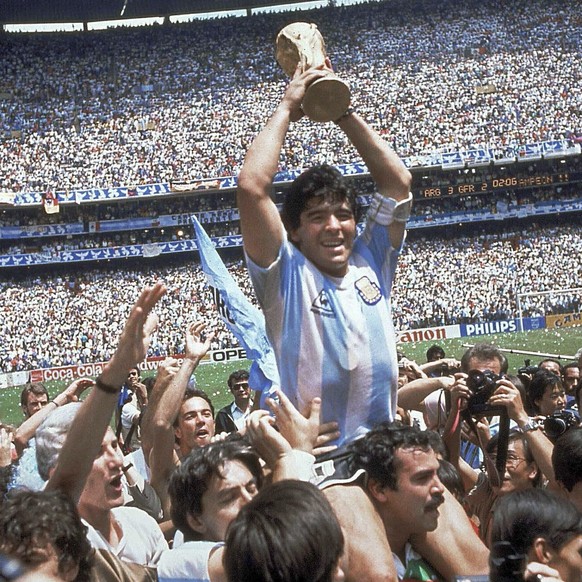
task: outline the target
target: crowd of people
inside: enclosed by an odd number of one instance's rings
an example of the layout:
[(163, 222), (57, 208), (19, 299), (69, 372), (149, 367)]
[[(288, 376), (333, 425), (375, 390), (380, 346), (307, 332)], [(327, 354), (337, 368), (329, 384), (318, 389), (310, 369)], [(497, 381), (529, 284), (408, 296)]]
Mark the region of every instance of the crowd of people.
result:
[[(400, 156), (480, 145), (503, 147), (533, 140), (573, 138), (579, 130), (580, 12), (577, 2), (463, 2), (396, 1), (345, 8), (330, 6), (315, 13), (337, 68), (350, 82), (358, 103), (327, 126), (301, 121), (307, 88), (331, 72), (330, 65), (295, 73), (282, 93), (282, 75), (272, 57), (272, 34), (290, 15), (275, 15), (129, 31), (50, 37), (3, 36), (2, 91), (9, 97), (0, 104), (2, 189), (70, 188), (178, 180), (237, 173), (236, 209), (246, 259), (227, 264), (240, 289), (264, 313), (265, 331), (258, 360), (272, 350), (273, 368), (238, 370), (225, 379), (233, 400), (217, 412), (209, 395), (196, 388), (195, 370), (210, 350), (234, 345), (199, 264), (192, 260), (82, 269), (21, 272), (0, 280), (0, 370), (5, 372), (102, 361), (97, 378), (80, 377), (51, 394), (42, 383), (29, 382), (21, 389), (22, 424), (0, 427), (0, 578), (56, 581), (344, 582), (429, 581), (489, 575), (492, 581), (579, 582), (582, 571), (582, 433), (580, 424), (582, 347), (567, 366), (551, 357), (513, 371), (497, 346), (481, 342), (453, 356), (434, 344), (423, 362), (410, 360), (397, 348), (397, 329), (580, 312), (580, 228), (570, 222), (490, 229), (465, 236), (405, 236), (412, 209), (412, 176)], [(358, 193), (335, 166), (358, 155), (367, 166), (373, 186), (364, 220), (358, 226)], [(277, 201), (270, 196), (277, 171), (309, 165)], [(206, 218), (228, 228), (234, 210), (208, 206)], [(134, 233), (92, 236), (89, 244), (120, 244)], [(139, 368), (147, 356), (160, 356), (155, 376), (142, 379)], [(234, 310), (231, 316), (245, 338), (248, 329)], [(100, 208), (106, 220), (115, 217), (116, 209)]]
[[(397, 421), (380, 423), (345, 449), (337, 447), (338, 423), (320, 424), (321, 399), (313, 399), (310, 410), (301, 415), (282, 391), (268, 403), (272, 415), (255, 407), (247, 370), (234, 371), (226, 380), (234, 401), (217, 412), (207, 394), (192, 387), (191, 378), (214, 335), (202, 320), (184, 327), (184, 363), (170, 358), (161, 363), (155, 376), (144, 381), (135, 365), (144, 357), (157, 325), (149, 314), (166, 289), (159, 283), (143, 291), (133, 308), (105, 370), (97, 380), (78, 378), (60, 392), (50, 394), (42, 383), (26, 384), (21, 394), (23, 421), (20, 427), (0, 425), (0, 570), (6, 579), (22, 581), (175, 581), (194, 578), (206, 582), (334, 582), (360, 580), (363, 567), (367, 580), (447, 580), (451, 573), (488, 574), (492, 582), (528, 580), (534, 577), (552, 582), (577, 582), (582, 572), (582, 429), (577, 411), (582, 404), (581, 358), (566, 364), (543, 358), (525, 371), (508, 370), (506, 357), (493, 345), (481, 343), (453, 356), (436, 343), (427, 350), (426, 361), (413, 361), (400, 354)], [(339, 450), (353, 472), (361, 506), (343, 505), (347, 483), (329, 480), (329, 464)], [(369, 544), (378, 525), (389, 543), (388, 554), (376, 554), (363, 565), (355, 541), (361, 534)], [(489, 381), (489, 408), (473, 409), (477, 383)], [(128, 419), (128, 427), (120, 422), (114, 432), (108, 425), (112, 416)], [(466, 544), (474, 551), (463, 561), (456, 552)]]
[[(173, 355), (180, 352), (182, 345), (181, 326), (194, 313), (199, 313), (217, 332), (211, 347), (218, 349), (236, 346), (238, 342), (214, 310), (211, 292), (197, 259), (187, 259), (171, 266), (102, 267), (73, 271), (46, 272), (22, 277), (3, 277), (0, 283), (0, 368), (3, 372), (104, 361), (109, 357), (111, 341), (118, 335), (123, 317), (138, 289), (147, 282), (162, 279), (167, 283), (169, 291), (160, 305), (160, 319), (172, 323), (162, 328), (150, 346), (150, 355)], [(458, 238), (440, 237), (410, 237), (402, 252), (396, 275), (397, 285), (392, 299), (396, 330), (510, 319), (518, 316), (532, 317), (558, 313), (575, 313), (580, 311), (581, 292), (559, 293), (540, 296), (522, 296), (518, 305), (518, 294), (580, 288), (579, 258), (582, 251), (582, 239), (576, 225), (557, 227), (532, 227), (526, 230), (504, 230), (503, 234), (484, 234)], [(251, 303), (256, 304), (256, 299), (243, 261), (226, 261), (229, 270)], [(426, 282), (430, 279), (432, 292), (426, 293)]]
[[(289, 19), (289, 13), (138, 29), (42, 36), (6, 35), (1, 39), (3, 56), (0, 71), (4, 99), (0, 105), (0, 162), (3, 168), (0, 189), (15, 192), (81, 189), (176, 181), (238, 174), (244, 152), (261, 120), (272, 109), (285, 77), (274, 60), (274, 36)], [(401, 157), (482, 146), (500, 148), (537, 141), (580, 138), (580, 29), (578, 4), (540, 1), (505, 4), (489, 1), (433, 3), (421, 1), (369, 4), (346, 8), (325, 8), (301, 17), (315, 20), (321, 30), (336, 70), (351, 85), (355, 106), (392, 145)], [(331, 124), (299, 123), (289, 132), (279, 165), (281, 170), (300, 168), (312, 163), (348, 163), (354, 160), (341, 133)]]

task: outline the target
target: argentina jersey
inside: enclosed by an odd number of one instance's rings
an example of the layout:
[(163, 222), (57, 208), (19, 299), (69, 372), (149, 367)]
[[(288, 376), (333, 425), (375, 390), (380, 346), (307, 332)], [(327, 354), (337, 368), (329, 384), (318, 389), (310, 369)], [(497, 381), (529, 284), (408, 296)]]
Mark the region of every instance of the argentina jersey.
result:
[(363, 434), (380, 421), (393, 419), (396, 408), (397, 369), (395, 341), (389, 298), (398, 252), (390, 247), (386, 229), (373, 224), (355, 242), (347, 273), (343, 278), (326, 277), (291, 243), (284, 242), (277, 259), (268, 269), (260, 268), (247, 258), (249, 272), (265, 315), (267, 332), (276, 356), (282, 389), (298, 409), (302, 411), (315, 396), (322, 397), (322, 422), (335, 421), (339, 423), (341, 436), (336, 444), (341, 445)]

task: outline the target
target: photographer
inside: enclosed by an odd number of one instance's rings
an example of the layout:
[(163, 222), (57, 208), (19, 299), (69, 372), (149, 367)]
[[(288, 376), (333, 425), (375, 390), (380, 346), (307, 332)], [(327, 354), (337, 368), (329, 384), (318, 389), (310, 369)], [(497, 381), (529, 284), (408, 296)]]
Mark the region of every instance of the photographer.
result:
[(561, 379), (553, 372), (541, 368), (533, 377), (526, 390), (530, 409), (530, 415), (538, 417), (546, 417), (564, 409), (566, 405), (566, 394)]
[[(479, 344), (467, 351), (462, 359), (463, 372), (455, 375), (455, 383), (451, 389), (451, 411), (447, 425), (446, 440), (452, 463), (457, 466), (467, 491), (472, 487), (467, 499), (468, 504), (479, 520), (479, 528), (483, 541), (488, 542), (490, 521), (498, 498), (512, 491), (534, 487), (541, 481), (540, 470), (550, 482), (555, 481), (551, 462), (552, 444), (540, 429), (539, 424), (527, 416), (519, 390), (505, 375), (507, 368), (503, 354), (492, 345)], [(486, 407), (493, 409), (501, 407), (506, 408), (508, 418), (518, 426), (510, 431), (507, 445), (505, 471), (499, 476), (473, 470), (466, 462), (459, 458), (461, 427), (460, 416), (478, 390), (470, 387), (479, 374), (488, 385), (486, 390), (494, 392), (486, 399)], [(494, 437), (486, 446), (488, 456), (488, 470), (492, 470), (498, 450), (499, 437)], [(481, 440), (486, 441), (486, 435), (481, 434)], [(473, 414), (476, 422), (480, 416)]]

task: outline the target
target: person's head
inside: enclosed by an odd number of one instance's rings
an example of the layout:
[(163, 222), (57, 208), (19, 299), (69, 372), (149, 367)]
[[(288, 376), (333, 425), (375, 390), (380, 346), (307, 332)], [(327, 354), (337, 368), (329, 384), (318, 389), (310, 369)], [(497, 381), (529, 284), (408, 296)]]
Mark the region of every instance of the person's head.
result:
[(32, 383), (25, 386), (21, 393), (20, 401), (21, 407), (26, 418), (28, 418), (38, 411), (48, 403), (49, 398), (47, 388), (41, 383)]
[(343, 276), (347, 270), (347, 262), (351, 253), (356, 231), (357, 206), (356, 197), (348, 182), (337, 169), (327, 165), (321, 165), (308, 170), (295, 179), (287, 191), (283, 205), (281, 216), (290, 241), (298, 247), (305, 257), (324, 273), (334, 276)]
[(406, 426), (396, 422), (392, 423), (384, 422), (376, 426), (362, 438), (354, 443), (354, 461), (357, 467), (365, 469), (368, 479), (368, 490), (379, 513), (390, 528), (405, 529), (411, 534), (432, 531), (436, 528), (439, 515), (438, 508), (444, 500), (444, 487), (438, 476), (439, 462), (436, 452), (439, 439), (438, 435), (431, 431), (423, 431), (416, 427)]
[[(101, 511), (106, 511), (123, 504), (122, 476), (123, 456), (117, 440), (112, 430), (108, 428), (103, 438), (100, 451), (93, 461), (92, 467), (79, 500), (79, 510), (84, 514), (86, 508), (94, 508)], [(58, 408), (45, 418), (36, 432), (36, 453), (38, 470), (40, 475), (44, 480), (48, 480), (57, 465), (59, 455), (65, 442), (70, 426), (83, 403), (70, 403)]]
[(505, 541), (511, 543), (515, 553), (526, 555), (530, 561), (540, 562), (558, 570), (561, 579), (565, 582), (580, 582), (582, 567), (582, 515), (571, 502), (542, 489), (530, 489), (513, 493), (500, 500), (494, 512), (492, 526), (492, 543)]
[(426, 354), (426, 358), (427, 362), (434, 362), (445, 358), (445, 353), (444, 349), (440, 346), (435, 344), (428, 348)]
[(556, 440), (552, 453), (552, 463), (556, 479), (567, 493), (570, 500), (582, 511), (582, 428), (570, 428)]
[(250, 503), (243, 507), (228, 529), (223, 561), (228, 582), (330, 582), (343, 580), (343, 573), (339, 568), (339, 561), (343, 551), (344, 543), (342, 531), (331, 506), (322, 492), (313, 485), (298, 481), (282, 481), (265, 487)]
[(59, 454), (63, 446), (68, 433), (69, 428), (82, 404), (79, 402), (67, 404), (57, 408), (46, 417), (37, 429), (35, 434), (36, 446), (36, 454), (38, 470), (42, 479), (48, 480), (51, 473), (56, 466)]
[[(498, 495), (505, 495), (511, 492), (539, 486), (541, 482), (542, 475), (535, 461), (527, 440), (519, 430), (515, 429), (510, 429), (508, 439), (506, 465), (501, 486), (494, 489)], [(489, 440), (486, 446), (486, 450), (494, 461), (496, 457), (499, 441), (499, 433)]]
[(228, 379), (228, 385), (238, 407), (242, 404), (246, 406), (250, 402), (251, 392), (249, 385), (249, 371), (242, 369), (231, 373)]
[(527, 388), (527, 394), (529, 403), (533, 412), (540, 415), (548, 416), (557, 411), (564, 409), (566, 404), (566, 395), (560, 377), (554, 373), (544, 369), (540, 369), (533, 377)]
[(73, 502), (63, 493), (56, 491), (33, 492), (26, 490), (12, 490), (5, 499), (0, 514), (0, 552), (18, 559), (32, 573), (53, 575), (57, 580), (70, 581), (82, 581), (89, 580), (91, 546), (87, 538), (87, 530), (79, 517)]
[(138, 368), (132, 368), (129, 372), (127, 378), (127, 384), (130, 388), (134, 386), (140, 379), (140, 372)]
[(559, 361), (551, 358), (546, 358), (539, 363), (538, 366), (541, 370), (546, 370), (553, 373), (561, 378), (562, 374), (562, 369), (561, 365)]
[(562, 379), (564, 388), (567, 394), (574, 397), (576, 388), (580, 379), (580, 368), (577, 362), (571, 362), (562, 367)]
[(202, 390), (189, 388), (186, 391), (177, 417), (174, 424), (175, 436), (182, 454), (185, 455), (194, 448), (203, 447), (210, 443), (215, 431), (214, 414), (214, 407), (208, 395)]
[(465, 373), (475, 370), (482, 372), (488, 370), (497, 375), (506, 374), (508, 369), (508, 363), (507, 359), (501, 351), (495, 345), (484, 343), (477, 343), (463, 354), (461, 361), (461, 370)]
[(174, 524), (182, 532), (187, 540), (198, 540), (221, 541), (225, 538), (227, 527), (243, 507), (256, 495), (262, 484), (263, 475), (258, 455), (241, 441), (227, 440), (210, 444), (204, 447), (193, 449), (171, 476), (169, 486), (169, 494), (171, 501), (171, 517)]

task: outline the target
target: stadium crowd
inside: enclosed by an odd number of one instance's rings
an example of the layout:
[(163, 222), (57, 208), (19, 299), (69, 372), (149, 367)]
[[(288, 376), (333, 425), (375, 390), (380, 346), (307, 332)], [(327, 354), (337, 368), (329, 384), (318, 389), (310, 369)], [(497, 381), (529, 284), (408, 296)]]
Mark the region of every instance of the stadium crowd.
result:
[[(273, 115), (269, 115), (280, 75), (266, 51), (266, 31), (287, 14), (149, 30), (160, 44), (147, 44), (145, 31), (128, 31), (122, 52), (117, 31), (90, 36), (55, 37), (55, 48), (82, 67), (80, 76), (64, 57), (48, 64), (40, 37), (8, 39), (9, 59), (0, 65), (9, 76), (8, 88), (28, 105), (21, 116), (10, 101), (1, 110), (3, 129), (23, 134), (3, 140), (0, 160), (9, 170), (0, 186), (14, 190), (158, 181), (237, 172), (245, 154), (236, 197), (247, 261), (229, 262), (228, 269), (251, 302), (263, 306), (281, 380), (280, 388), (242, 369), (224, 379), (233, 401), (216, 412), (209, 396), (195, 387), (195, 370), (209, 349), (232, 346), (233, 339), (219, 319), (200, 265), (192, 260), (82, 269), (20, 272), (0, 280), (0, 372), (90, 362), (106, 362), (97, 378), (78, 378), (59, 390), (35, 382), (24, 385), (19, 399), (24, 417), (19, 427), (0, 425), (0, 577), (23, 581), (304, 582), (443, 580), (489, 574), (492, 581), (579, 582), (582, 571), (582, 429), (580, 425), (582, 347), (568, 366), (548, 358), (514, 371), (497, 346), (479, 343), (453, 356), (434, 344), (421, 362), (397, 352), (391, 318), (398, 329), (580, 311), (580, 291), (533, 297), (519, 294), (579, 287), (582, 239), (578, 224), (542, 222), (523, 228), (489, 230), (464, 236), (411, 236), (403, 248), (412, 177), (396, 155), (486, 143), (500, 146), (535, 139), (570, 137), (579, 115), (579, 7), (557, 2), (470, 2), (452, 13), (453, 3), (408, 3), (359, 6), (352, 12), (330, 7), (318, 13), (339, 67), (366, 96), (336, 122), (338, 130), (302, 123), (283, 141), (310, 82), (324, 71), (307, 71), (293, 77)], [(362, 234), (356, 239), (356, 201), (339, 172), (330, 166), (311, 168), (293, 183), (280, 216), (269, 192), (276, 169), (320, 162), (341, 163), (346, 139), (361, 153), (376, 184)], [(139, 366), (147, 356), (162, 356), (154, 377), (141, 379)], [(482, 96), (474, 88), (491, 84), (493, 75), (499, 92)], [(393, 150), (364, 119), (382, 133), (388, 128)], [(240, 53), (242, 31), (249, 53)], [(446, 103), (450, 119), (437, 116)]]
[[(51, 36), (6, 35), (1, 39), (3, 58), (0, 64), (3, 98), (0, 104), (0, 162), (4, 170), (0, 180), (0, 189), (17, 192), (78, 189), (177, 181), (238, 174), (244, 152), (262, 118), (272, 109), (284, 79), (273, 56), (274, 35), (290, 16), (278, 14), (140, 29)], [(390, 142), (401, 157), (482, 146), (502, 148), (535, 141), (580, 138), (580, 7), (578, 2), (517, 2), (510, 5), (491, 1), (427, 3), (421, 0), (416, 2), (380, 3), (347, 8), (325, 8), (310, 14), (321, 30), (338, 73), (351, 84), (355, 106)], [(280, 163), (281, 169), (298, 168), (313, 163), (346, 163), (354, 161), (340, 132), (331, 124), (300, 123), (289, 133)], [(340, 24), (349, 17), (350, 27)]]
[[(173, 355), (182, 351), (182, 326), (196, 312), (217, 332), (212, 345), (214, 349), (236, 346), (237, 342), (212, 309), (213, 301), (199, 263), (186, 261), (170, 267), (142, 266), (131, 268), (98, 268), (81, 271), (37, 274), (24, 277), (0, 279), (0, 370), (7, 371), (104, 361), (109, 358), (111, 342), (119, 332), (123, 317), (138, 289), (147, 282), (162, 279), (170, 289), (159, 305), (160, 319), (172, 323), (160, 331), (150, 346), (150, 355)], [(471, 323), (519, 317), (517, 294), (579, 288), (582, 239), (577, 225), (558, 227), (534, 227), (524, 230), (504, 230), (502, 234), (485, 234), (456, 238), (438, 236), (409, 238), (399, 261), (393, 304), (396, 329), (402, 330), (460, 323)], [(543, 316), (551, 313), (580, 312), (580, 292), (520, 298), (523, 317)], [(243, 261), (227, 262), (227, 267), (252, 303), (257, 303)], [(432, 292), (427, 294), (426, 283), (430, 279)]]
[[(493, 344), (477, 344), (455, 358), (435, 344), (428, 350), (426, 363), (399, 356), (398, 422), (382, 422), (345, 449), (332, 444), (338, 435), (336, 423), (320, 424), (321, 399), (315, 399), (304, 417), (281, 391), (268, 405), (273, 415), (253, 408), (248, 372), (240, 369), (229, 376), (228, 385), (235, 400), (217, 413), (205, 392), (191, 388), (189, 380), (210, 345), (212, 334), (202, 321), (184, 326), (184, 362), (165, 360), (147, 386), (136, 367), (144, 356), (157, 324), (148, 315), (166, 290), (159, 282), (141, 292), (127, 320), (120, 315), (123, 329), (118, 344), (113, 340), (108, 364), (97, 380), (79, 378), (51, 396), (42, 383), (27, 384), (20, 395), (24, 419), (19, 427), (0, 424), (0, 572), (8, 580), (117, 582), (196, 579), (205, 582), (334, 582), (359, 580), (359, 564), (351, 552), (360, 527), (373, 539), (374, 520), (341, 503), (348, 483), (326, 482), (318, 468), (332, 462), (334, 451), (348, 461), (360, 502), (378, 515), (392, 553), (366, 562), (387, 564), (383, 580), (447, 580), (450, 572), (488, 573), (492, 582), (510, 579), (577, 582), (582, 571), (582, 473), (582, 429), (577, 411), (582, 401), (581, 359), (564, 366), (548, 358), (523, 371), (508, 370), (506, 357)], [(135, 411), (138, 439), (118, 424), (115, 433), (109, 425), (112, 416), (126, 418), (128, 407)], [(474, 409), (473, 395), (487, 389), (491, 409)], [(480, 452), (482, 463), (473, 469), (459, 444)], [(455, 552), (466, 543), (475, 550), (463, 559)], [(442, 534), (455, 541), (454, 546), (442, 546)], [(507, 423), (509, 434), (502, 438), (500, 424)]]

